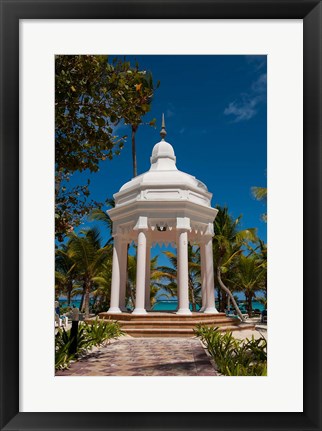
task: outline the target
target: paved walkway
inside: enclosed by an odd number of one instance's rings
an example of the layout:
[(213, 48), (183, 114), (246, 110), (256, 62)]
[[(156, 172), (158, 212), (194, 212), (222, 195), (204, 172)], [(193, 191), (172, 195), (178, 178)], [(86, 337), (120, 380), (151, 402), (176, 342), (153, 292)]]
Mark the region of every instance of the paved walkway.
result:
[(205, 352), (199, 340), (192, 338), (138, 338), (122, 337), (109, 345), (98, 350), (79, 361), (72, 364), (68, 370), (55, 372), (57, 376), (216, 376), (217, 374), (209, 358)]

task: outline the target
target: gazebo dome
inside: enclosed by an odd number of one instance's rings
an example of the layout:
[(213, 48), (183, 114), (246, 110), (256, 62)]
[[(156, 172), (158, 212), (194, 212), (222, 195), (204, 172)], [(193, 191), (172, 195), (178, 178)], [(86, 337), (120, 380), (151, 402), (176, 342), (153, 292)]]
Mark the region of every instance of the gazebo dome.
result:
[(173, 148), (171, 144), (162, 139), (153, 147), (152, 154), (150, 158), (151, 166), (148, 171), (134, 178), (122, 186), (119, 192), (114, 195), (116, 206), (127, 204), (133, 200), (138, 201), (142, 200), (147, 201), (167, 201), (175, 199), (180, 201), (185, 200), (189, 200), (198, 204), (210, 207), (212, 194), (208, 192), (207, 187), (200, 181), (193, 176), (177, 169), (176, 164), (176, 157)]
[(160, 142), (155, 145), (152, 151), (152, 155), (150, 160), (152, 165), (154, 163), (159, 159), (169, 159), (174, 161), (175, 163), (176, 159), (173, 146), (164, 140), (161, 140)]

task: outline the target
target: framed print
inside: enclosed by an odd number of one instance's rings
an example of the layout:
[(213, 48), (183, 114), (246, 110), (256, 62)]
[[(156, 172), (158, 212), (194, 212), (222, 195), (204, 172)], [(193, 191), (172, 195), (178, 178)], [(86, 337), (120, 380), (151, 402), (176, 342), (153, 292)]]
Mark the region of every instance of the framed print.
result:
[[(109, 1), (98, 2), (78, 1), (14, 2), (1, 0), (1, 181), (1, 430), (26, 429), (186, 429), (321, 429), (321, 340), (320, 229), (321, 52), (321, 2), (300, 1), (209, 2)], [(204, 99), (195, 95), (193, 88), (201, 89), (210, 76), (227, 75), (227, 87), (215, 89), (224, 102), (221, 112), (226, 122), (226, 135), (234, 126), (252, 119), (259, 125), (261, 108), (265, 135), (267, 128), (268, 238), (268, 277), (270, 309), (267, 376), (190, 374), (132, 374), (124, 373), (104, 375), (86, 372), (78, 366), (79, 373), (54, 372), (54, 343), (51, 337), (55, 260), (54, 240), (55, 170), (55, 66), (58, 57), (75, 55), (114, 56), (153, 61), (157, 68), (166, 70), (170, 79), (183, 82), (182, 97), (185, 113), (198, 112), (187, 122), (196, 124), (196, 147), (190, 147), (196, 156), (189, 162), (207, 175), (206, 153), (221, 162), (226, 138), (218, 139), (216, 150), (211, 154), (209, 148), (220, 134), (218, 125), (212, 129), (213, 137), (206, 134), (212, 119), (205, 116), (203, 126), (197, 116)], [(162, 143), (170, 128), (176, 112), (168, 94), (164, 101), (166, 124), (162, 121), (160, 145), (152, 152), (151, 167), (154, 172), (175, 162), (174, 150)], [(126, 245), (134, 239), (132, 231), (142, 232), (152, 226), (157, 238), (165, 230), (172, 241), (170, 215), (165, 221), (151, 212), (149, 221), (141, 213), (136, 225), (131, 227)], [(254, 143), (252, 160), (241, 172), (244, 177), (262, 165), (259, 157), (267, 152)], [(247, 61), (257, 73), (242, 90), (236, 85), (250, 71), (242, 66)], [(179, 232), (192, 230), (173, 203)], [(196, 206), (200, 190), (207, 197), (205, 185), (196, 180), (192, 187)], [(142, 294), (133, 310), (140, 314), (148, 303)], [(189, 305), (183, 308), (184, 289), (178, 296), (179, 311), (189, 313)], [(111, 311), (120, 312), (114, 288), (114, 298), (109, 297)], [(202, 220), (191, 218), (197, 241)], [(122, 219), (116, 206), (110, 213), (112, 219)], [(237, 195), (238, 177), (231, 175), (234, 181), (233, 194)], [(158, 192), (155, 188), (146, 192), (144, 200)], [(183, 123), (176, 133), (184, 136), (185, 128)], [(147, 361), (148, 354), (142, 353), (139, 361)], [(214, 95), (208, 106), (216, 106), (215, 95)], [(141, 273), (147, 273), (140, 257)], [(145, 234), (138, 234), (141, 246)], [(206, 293), (208, 299), (204, 305), (213, 311)], [(171, 91), (181, 91), (177, 83)], [(120, 224), (123, 236), (127, 226)], [(69, 91), (77, 92), (73, 82)], [(135, 90), (141, 92), (140, 84), (136, 83)], [(132, 193), (136, 184), (127, 186)]]

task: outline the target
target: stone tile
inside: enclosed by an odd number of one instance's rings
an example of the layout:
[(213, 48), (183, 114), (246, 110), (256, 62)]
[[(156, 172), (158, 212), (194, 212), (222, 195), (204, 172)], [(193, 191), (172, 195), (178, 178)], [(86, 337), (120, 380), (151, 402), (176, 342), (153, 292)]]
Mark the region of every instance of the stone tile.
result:
[(199, 340), (186, 338), (163, 338), (122, 338), (106, 346), (82, 359), (78, 362), (73, 363), (68, 370), (55, 372), (57, 376), (159, 376), (213, 376), (217, 375), (208, 356), (206, 354)]

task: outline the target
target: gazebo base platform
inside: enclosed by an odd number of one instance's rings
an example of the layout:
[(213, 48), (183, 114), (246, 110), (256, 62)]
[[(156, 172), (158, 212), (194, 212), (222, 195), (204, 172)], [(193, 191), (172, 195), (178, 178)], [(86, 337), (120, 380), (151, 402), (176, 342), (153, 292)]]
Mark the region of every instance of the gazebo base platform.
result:
[(125, 333), (133, 337), (190, 337), (194, 336), (193, 330), (197, 324), (202, 324), (208, 326), (217, 327), (222, 331), (230, 331), (256, 328), (254, 324), (240, 324), (239, 319), (227, 317), (224, 313), (206, 314), (196, 312), (187, 316), (169, 312), (149, 312), (143, 315), (135, 315), (128, 313), (115, 314), (104, 312), (99, 314), (99, 320), (109, 320), (117, 321)]

